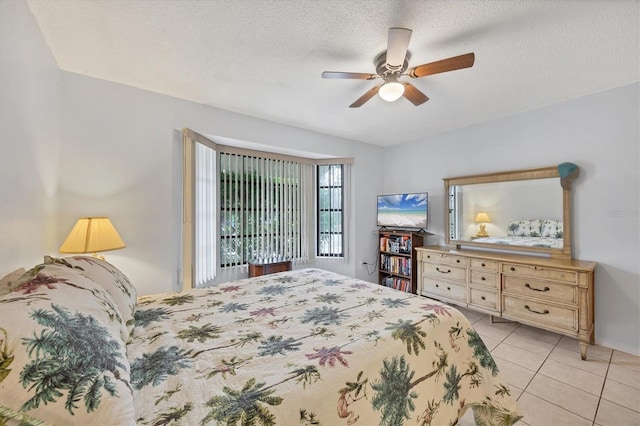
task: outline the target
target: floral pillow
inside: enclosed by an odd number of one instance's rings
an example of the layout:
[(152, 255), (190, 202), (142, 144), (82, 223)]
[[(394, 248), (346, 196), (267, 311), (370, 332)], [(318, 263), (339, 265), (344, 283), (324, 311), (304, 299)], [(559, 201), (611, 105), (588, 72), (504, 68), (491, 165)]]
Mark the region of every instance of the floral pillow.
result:
[(17, 287), (19, 278), (27, 271), (23, 268), (19, 268), (14, 271), (4, 276), (0, 281), (0, 296), (8, 293), (13, 291), (15, 287)]
[(0, 297), (0, 420), (0, 424), (128, 425), (136, 423), (130, 379), (130, 366), (127, 358), (125, 341), (126, 329), (118, 318), (118, 309), (108, 292), (96, 283), (79, 273), (77, 269), (55, 264), (40, 264), (23, 274), (20, 285), (12, 292)]
[(514, 221), (509, 224), (507, 230), (507, 234), (511, 236), (536, 237), (541, 237), (541, 221), (537, 219), (535, 220), (526, 220)]
[(101, 285), (110, 294), (119, 310), (130, 336), (136, 323), (134, 319), (136, 305), (137, 291), (126, 276), (117, 268), (103, 259), (89, 256), (76, 256), (59, 259), (45, 256), (45, 263), (60, 264), (75, 269), (82, 275)]
[(561, 221), (553, 220), (542, 220), (541, 235), (542, 237), (559, 238), (563, 238), (563, 224)]

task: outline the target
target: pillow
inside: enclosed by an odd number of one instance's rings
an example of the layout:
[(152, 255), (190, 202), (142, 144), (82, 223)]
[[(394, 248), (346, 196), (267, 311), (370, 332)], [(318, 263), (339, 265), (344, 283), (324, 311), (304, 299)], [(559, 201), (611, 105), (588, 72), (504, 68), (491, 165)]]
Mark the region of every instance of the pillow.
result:
[(0, 281), (0, 296), (12, 292), (14, 288), (18, 285), (17, 283), (19, 279), (26, 271), (25, 269), (21, 267), (10, 273), (4, 276)]
[(118, 318), (117, 308), (108, 292), (98, 284), (80, 274), (77, 269), (55, 264), (40, 264), (23, 274), (22, 284), (12, 292), (0, 297), (0, 421), (1, 425), (12, 419), (9, 424), (37, 424), (44, 421), (48, 424), (117, 425), (130, 425), (135, 423), (134, 405), (130, 381), (130, 367), (127, 357), (125, 339), (126, 329)]
[(563, 222), (555, 220), (542, 220), (541, 236), (544, 237), (559, 238), (563, 238)]
[(507, 230), (507, 234), (511, 236), (538, 237), (540, 237), (541, 233), (541, 221), (537, 219), (535, 220), (526, 220), (514, 221), (509, 224)]
[(45, 263), (57, 263), (75, 269), (81, 274), (102, 286), (110, 294), (117, 306), (130, 336), (135, 325), (134, 315), (136, 306), (137, 292), (135, 288), (124, 274), (117, 268), (103, 259), (89, 256), (73, 256), (60, 259), (45, 256)]

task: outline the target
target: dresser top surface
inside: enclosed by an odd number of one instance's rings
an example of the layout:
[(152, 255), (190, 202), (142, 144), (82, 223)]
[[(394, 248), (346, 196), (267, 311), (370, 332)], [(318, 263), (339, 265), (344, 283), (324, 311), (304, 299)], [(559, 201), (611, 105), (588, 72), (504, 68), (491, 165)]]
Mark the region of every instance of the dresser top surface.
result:
[(540, 265), (550, 267), (564, 268), (593, 271), (597, 265), (597, 262), (568, 259), (546, 257), (542, 256), (518, 254), (485, 250), (461, 249), (456, 249), (445, 246), (424, 246), (415, 248), (419, 251), (426, 251), (437, 252), (441, 254), (458, 255), (473, 258), (487, 259), (506, 262), (515, 262)]

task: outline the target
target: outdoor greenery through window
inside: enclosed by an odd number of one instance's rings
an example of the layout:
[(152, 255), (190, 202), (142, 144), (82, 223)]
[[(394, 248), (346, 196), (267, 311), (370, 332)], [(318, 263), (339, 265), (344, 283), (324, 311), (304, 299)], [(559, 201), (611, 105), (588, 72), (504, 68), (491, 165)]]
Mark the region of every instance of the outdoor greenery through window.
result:
[(303, 255), (303, 238), (302, 234), (304, 207), (304, 165), (296, 162), (234, 154), (220, 153), (220, 262), (221, 268), (245, 264), (252, 260), (284, 258), (295, 259)]
[(317, 245), (316, 252), (318, 257), (344, 257), (344, 181), (343, 176), (344, 166), (341, 164), (333, 164), (329, 165), (317, 165)]

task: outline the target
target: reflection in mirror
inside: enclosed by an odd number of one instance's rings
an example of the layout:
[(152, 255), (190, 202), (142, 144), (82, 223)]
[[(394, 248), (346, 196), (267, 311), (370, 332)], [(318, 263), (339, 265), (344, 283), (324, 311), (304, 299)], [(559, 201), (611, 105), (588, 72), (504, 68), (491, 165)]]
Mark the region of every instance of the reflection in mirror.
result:
[(570, 191), (562, 188), (557, 168), (549, 168), (537, 169), (445, 179), (445, 186), (448, 196), (448, 227), (447, 242), (459, 245), (482, 246), (512, 250), (542, 252), (561, 257), (570, 256)]
[[(454, 233), (451, 238), (457, 240), (473, 240), (483, 236), (479, 233), (482, 223), (487, 237), (499, 238), (513, 236), (514, 226), (510, 230), (509, 225), (517, 221), (534, 220), (554, 220), (562, 223), (562, 190), (558, 179), (541, 179), (538, 180), (469, 185), (458, 185), (450, 187), (450, 200), (458, 206), (452, 210), (459, 217), (452, 217)], [(554, 234), (554, 237), (560, 237), (558, 249), (562, 247), (561, 235)], [(534, 236), (540, 236), (533, 230)]]

